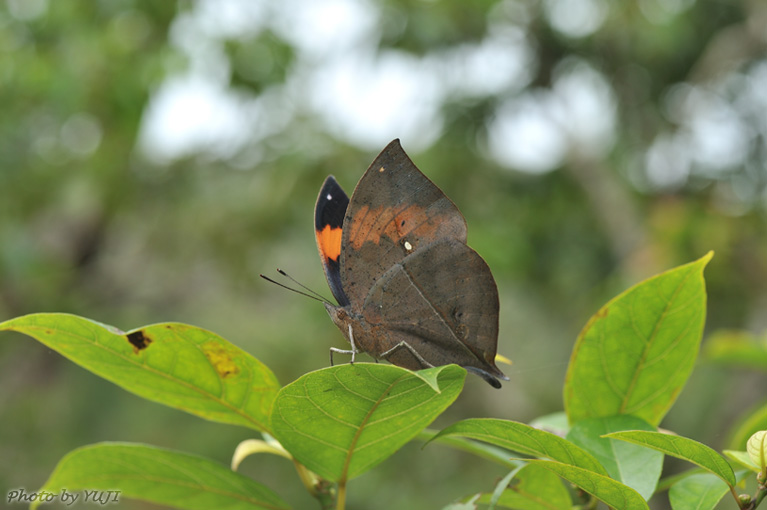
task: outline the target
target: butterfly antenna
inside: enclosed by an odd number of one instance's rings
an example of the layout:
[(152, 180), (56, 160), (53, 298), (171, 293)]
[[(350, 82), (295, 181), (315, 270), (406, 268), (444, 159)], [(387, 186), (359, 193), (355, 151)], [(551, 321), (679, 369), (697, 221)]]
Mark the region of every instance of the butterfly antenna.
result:
[(333, 304), (321, 295), (298, 282), (282, 270), (278, 269), (277, 271), (284, 276), (288, 278), (296, 284), (309, 292), (304, 292), (300, 290), (290, 287), (274, 280), (262, 274), (258, 275), (262, 278), (274, 284), (291, 291), (309, 298), (325, 303)]
[(332, 303), (327, 299), (321, 294), (307, 287), (296, 280), (291, 276), (284, 271), (278, 268), (277, 271), (282, 275), (288, 278), (294, 283), (303, 289), (317, 297), (325, 303)]

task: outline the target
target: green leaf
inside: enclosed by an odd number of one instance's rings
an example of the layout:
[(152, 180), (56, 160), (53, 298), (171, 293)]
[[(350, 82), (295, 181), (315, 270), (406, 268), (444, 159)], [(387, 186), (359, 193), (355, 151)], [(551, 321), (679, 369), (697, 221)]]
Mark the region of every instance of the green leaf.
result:
[(607, 474), (602, 465), (590, 454), (578, 446), (554, 434), (517, 422), (498, 419), (467, 419), (456, 423), (444, 429), (433, 438), (458, 435), (482, 441), (520, 453), (537, 457), (544, 457), (602, 474)]
[(757, 473), (760, 471), (760, 467), (754, 464), (746, 451), (723, 450), (724, 455), (736, 463), (741, 465), (746, 468), (752, 471)]
[(591, 318), (578, 337), (568, 369), (564, 391), (565, 409), (571, 423), (587, 418), (602, 417), (620, 414), (632, 414), (656, 426), (670, 408), (690, 375), (698, 352), (705, 320), (706, 298), (703, 269), (714, 254), (711, 252), (697, 261), (671, 270), (649, 279), (631, 288), (610, 301)]
[(396, 366), (365, 363), (356, 363), (331, 367), (307, 374), (280, 390), (274, 403), (272, 414), (273, 434), (294, 457), (312, 471), (329, 480), (344, 482), (358, 476), (387, 458), (426, 427), (454, 401), (462, 390), (466, 371), (455, 365), (446, 365), (425, 370), (427, 377), (436, 373), (440, 391), (436, 391), (425, 381), (423, 376)]
[(443, 436), (436, 438), (438, 432), (431, 429), (425, 429), (417, 435), (417, 438), (427, 443), (433, 440), (443, 445), (469, 453), (480, 458), (494, 462), (509, 469), (514, 469), (524, 465), (524, 463), (510, 458), (508, 450), (492, 445), (457, 436)]
[(734, 486), (736, 482), (732, 468), (716, 451), (696, 441), (684, 437), (656, 432), (638, 431), (626, 431), (607, 434), (606, 437), (618, 439), (647, 447), (690, 462), (716, 475), (730, 486)]
[(63, 457), (42, 489), (60, 495), (63, 489), (70, 493), (78, 493), (82, 502), (86, 491), (120, 491), (118, 498), (133, 498), (181, 509), (204, 510), (215, 508), (231, 510), (242, 509), (288, 509), (288, 505), (270, 489), (251, 479), (241, 475), (214, 461), (194, 455), (139, 444), (121, 443), (99, 443), (74, 450)]
[(754, 336), (751, 332), (735, 330), (721, 330), (712, 334), (704, 344), (703, 355), (708, 361), (738, 367), (767, 371), (767, 338)]
[(708, 473), (697, 474), (686, 477), (672, 486), (669, 491), (669, 501), (673, 510), (713, 510), (721, 499), (729, 490), (728, 485), (715, 475)]
[(292, 461), (292, 456), (276, 441), (266, 434), (267, 440), (255, 439), (248, 439), (244, 440), (237, 445), (233, 454), (230, 466), (233, 471), (237, 470), (244, 459), (252, 455), (266, 453), (280, 456)]
[(742, 419), (736, 429), (732, 432), (729, 444), (732, 449), (741, 449), (745, 448), (746, 443), (752, 434), (758, 431), (767, 429), (767, 402), (748, 413), (746, 417)]
[(610, 477), (636, 490), (645, 500), (649, 500), (655, 491), (662, 471), (664, 457), (662, 453), (629, 443), (607, 438), (602, 436), (611, 432), (636, 429), (652, 431), (656, 429), (643, 420), (630, 415), (619, 415), (611, 417), (586, 419), (575, 423), (568, 434), (567, 439), (580, 446), (593, 455), (606, 470)]
[(152, 325), (126, 333), (110, 326), (69, 314), (32, 314), (0, 323), (0, 330), (12, 330), (31, 336), (86, 369), (146, 399), (179, 409), (212, 421), (245, 426), (262, 431), (268, 431), (269, 410), (279, 388), (276, 378), (268, 368), (249, 354), (211, 332), (183, 324), (168, 323)]
[(553, 413), (538, 417), (532, 420), (529, 425), (535, 428), (545, 430), (564, 437), (570, 429), (570, 425), (566, 413), (563, 411)]
[(681, 480), (685, 478), (694, 474), (702, 474), (706, 471), (702, 469), (696, 466), (697, 467), (692, 467), (684, 471), (673, 474), (662, 478), (658, 483), (657, 492), (665, 492), (669, 490), (671, 486), (677, 483)]
[(755, 433), (750, 437), (747, 443), (747, 452), (749, 457), (754, 464), (760, 467), (760, 470), (764, 470), (767, 465), (767, 431), (762, 430)]
[(585, 492), (602, 501), (610, 507), (623, 510), (649, 510), (648, 505), (641, 495), (631, 488), (606, 476), (574, 466), (546, 460), (529, 460), (530, 463), (550, 470), (566, 480), (577, 486)]
[(522, 464), (521, 461), (519, 466), (511, 471), (505, 476), (497, 482), (493, 492), (489, 494), (490, 498), (488, 502), (488, 510), (495, 510), (497, 503), (501, 496), (506, 490), (510, 486), (511, 482), (521, 470), (525, 468), (528, 464)]
[[(512, 481), (511, 487), (505, 490), (496, 503), (496, 508), (508, 508), (518, 510), (568, 510), (573, 506), (568, 490), (563, 485), (559, 476), (553, 472), (540, 466), (529, 464), (518, 471)], [(487, 504), (491, 501), (492, 494), (485, 494), (479, 499), (479, 503)]]

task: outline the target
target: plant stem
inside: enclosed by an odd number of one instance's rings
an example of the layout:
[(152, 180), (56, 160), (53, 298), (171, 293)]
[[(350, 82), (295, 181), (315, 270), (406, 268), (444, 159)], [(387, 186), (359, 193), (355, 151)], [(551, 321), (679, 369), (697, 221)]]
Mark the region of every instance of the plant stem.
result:
[(767, 488), (759, 486), (761, 487), (755, 496), (752, 501), (752, 508), (755, 508), (759, 506), (759, 505), (762, 501), (767, 495)]
[(322, 510), (328, 510), (333, 508), (334, 504), (334, 495), (331, 484), (306, 468), (296, 460), (292, 459), (296, 468), (298, 475), (308, 492), (320, 502)]

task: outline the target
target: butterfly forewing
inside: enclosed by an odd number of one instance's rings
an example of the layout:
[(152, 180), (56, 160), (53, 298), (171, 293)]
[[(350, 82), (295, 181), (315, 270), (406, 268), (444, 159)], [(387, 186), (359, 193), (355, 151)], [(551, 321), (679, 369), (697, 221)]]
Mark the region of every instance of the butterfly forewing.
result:
[(341, 306), (349, 305), (349, 301), (343, 290), (340, 273), (340, 258), (342, 242), (342, 228), (349, 200), (346, 194), (338, 184), (333, 176), (328, 176), (323, 185), (319, 194), (315, 208), (315, 234), (319, 252), (326, 278), (333, 295)]
[(440, 189), (421, 173), (402, 149), (398, 140), (394, 140), (377, 157), (360, 180), (352, 196), (344, 223), (341, 259), (341, 281), (344, 290), (351, 303), (361, 303), (376, 280), (394, 265), (420, 248), (442, 239), (452, 239), (466, 243), (466, 222), (455, 205), (444, 194)]

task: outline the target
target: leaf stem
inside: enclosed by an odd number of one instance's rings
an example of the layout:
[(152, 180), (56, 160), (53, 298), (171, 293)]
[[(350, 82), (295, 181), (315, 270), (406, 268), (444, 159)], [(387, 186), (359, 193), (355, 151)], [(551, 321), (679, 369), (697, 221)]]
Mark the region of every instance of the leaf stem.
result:
[(340, 481), (337, 486), (336, 510), (345, 510), (346, 488), (346, 481)]

